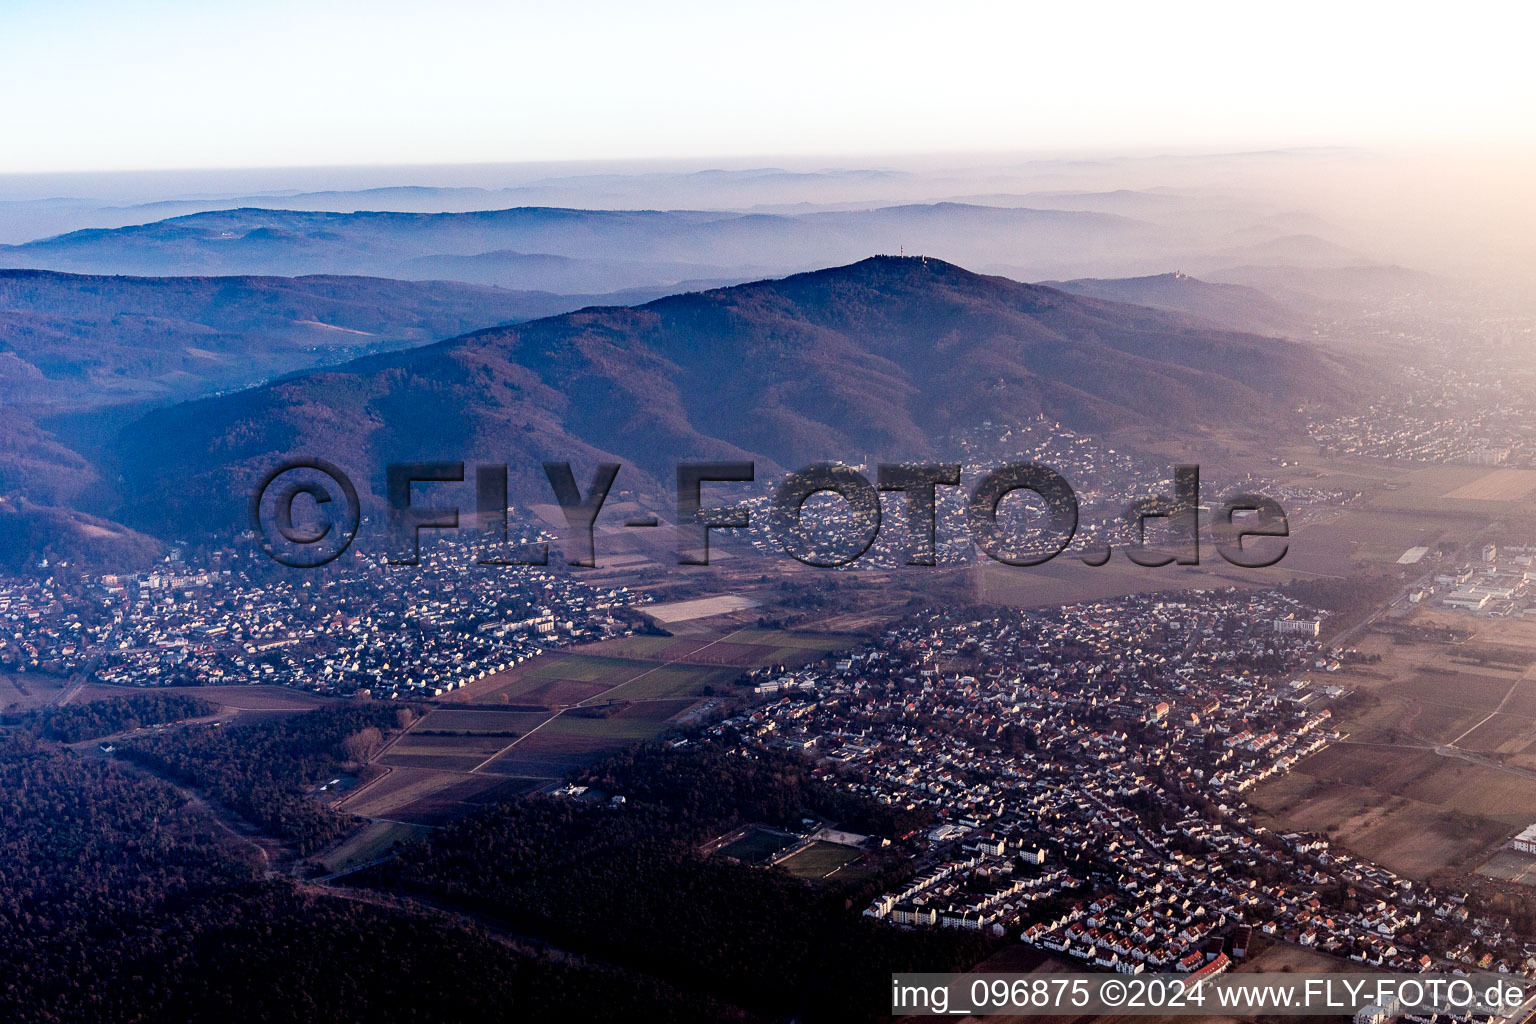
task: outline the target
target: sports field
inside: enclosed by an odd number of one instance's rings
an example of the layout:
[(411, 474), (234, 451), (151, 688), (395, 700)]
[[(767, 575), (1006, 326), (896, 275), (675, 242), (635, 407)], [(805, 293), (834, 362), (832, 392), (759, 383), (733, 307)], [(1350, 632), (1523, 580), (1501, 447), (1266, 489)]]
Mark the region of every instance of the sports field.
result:
[(775, 829), (754, 828), (745, 835), (721, 848), (716, 852), (725, 856), (734, 858), (749, 864), (763, 864), (781, 851), (791, 846), (798, 841), (797, 837)]
[(1536, 856), (1515, 851), (1511, 849), (1502, 849), (1478, 868), (1478, 873), (1490, 878), (1536, 887)]
[(816, 841), (779, 862), (775, 865), (797, 877), (814, 880), (826, 878), (863, 856), (862, 851), (842, 844), (820, 841)]

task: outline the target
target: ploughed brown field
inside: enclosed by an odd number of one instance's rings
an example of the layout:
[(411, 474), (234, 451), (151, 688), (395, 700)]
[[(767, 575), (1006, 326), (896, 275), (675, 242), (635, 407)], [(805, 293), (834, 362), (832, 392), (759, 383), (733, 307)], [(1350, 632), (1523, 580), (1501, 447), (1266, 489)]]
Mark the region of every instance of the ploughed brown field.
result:
[(661, 739), (691, 710), (715, 694), (726, 696), (743, 672), (764, 665), (800, 666), (857, 641), (848, 635), (749, 629), (705, 631), (685, 637), (631, 636), (540, 655), (508, 671), (493, 674), (447, 696), (374, 760), (379, 775), (344, 798), (340, 808), (365, 817), (434, 824), (501, 796), (556, 785), (565, 776), (642, 741)]
[[(1354, 640), (1361, 652), (1380, 656), (1380, 662), (1350, 666), (1319, 681), (1357, 688), (1364, 699), (1338, 719), (1348, 739), (1300, 762), (1291, 773), (1260, 785), (1247, 796), (1272, 826), (1318, 832), (1347, 848), (1412, 878), (1451, 880), (1477, 870), (1496, 878), (1520, 874), (1526, 866), (1508, 864), (1500, 849), (1508, 838), (1536, 820), (1536, 667), (1528, 659), (1536, 653), (1536, 623), (1460, 615), (1422, 608), (1392, 620), (1391, 631), (1369, 630)], [(1453, 643), (1425, 632), (1450, 625), (1467, 638)], [(1491, 651), (1497, 660), (1479, 660)]]

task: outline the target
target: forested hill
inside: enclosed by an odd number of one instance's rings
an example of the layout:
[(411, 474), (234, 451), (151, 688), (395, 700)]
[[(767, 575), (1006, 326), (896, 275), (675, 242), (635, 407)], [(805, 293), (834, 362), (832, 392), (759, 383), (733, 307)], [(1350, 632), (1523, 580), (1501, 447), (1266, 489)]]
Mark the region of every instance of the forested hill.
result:
[(239, 522), (250, 484), (282, 456), (323, 455), (353, 474), (360, 487), (382, 492), (383, 463), (445, 459), (510, 463), (513, 499), (547, 501), (541, 460), (620, 461), (640, 473), (624, 485), (669, 479), (678, 460), (754, 457), (766, 473), (823, 459), (912, 458), (930, 455), (955, 428), (1045, 416), (1084, 432), (1132, 426), (1267, 433), (1300, 432), (1305, 413), (1338, 407), (1352, 396), (1361, 376), (1355, 364), (1297, 342), (1232, 332), (1152, 309), (1097, 300), (974, 273), (934, 259), (877, 257), (844, 267), (658, 300), (639, 307), (597, 308), (483, 332), (405, 353), (379, 356), (151, 414), (126, 432), (120, 459), (127, 482), (127, 521), (141, 528), (171, 532)]

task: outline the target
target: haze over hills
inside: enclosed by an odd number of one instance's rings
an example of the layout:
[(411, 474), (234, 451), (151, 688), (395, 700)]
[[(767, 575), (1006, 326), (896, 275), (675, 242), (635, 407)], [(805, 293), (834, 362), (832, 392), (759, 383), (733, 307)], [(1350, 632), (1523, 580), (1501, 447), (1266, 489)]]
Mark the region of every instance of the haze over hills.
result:
[(1261, 334), (1301, 336), (1309, 332), (1309, 317), (1300, 309), (1284, 306), (1256, 288), (1207, 282), (1179, 272), (1120, 279), (1089, 278), (1066, 281), (1044, 281), (1039, 284), (1079, 295), (1145, 306), (1202, 318), (1228, 328)]
[[(974, 266), (1011, 265), (1055, 271), (1146, 266), (1149, 256), (1185, 247), (1163, 227), (1107, 213), (936, 204), (803, 214), (795, 216), (687, 211), (642, 211), (527, 208), (465, 213), (333, 213), (243, 209), (208, 213), (110, 230), (87, 230), (0, 249), (0, 265), (86, 273), (282, 275), (343, 274), (419, 279), (454, 270), (478, 282), (565, 292), (604, 291), (693, 280), (737, 281), (849, 262), (875, 250), (944, 253)], [(533, 257), (563, 257), (566, 262), (546, 260), (530, 268)]]
[[(198, 266), (132, 265), (50, 251), (55, 236), (84, 229), (121, 229), (235, 209), (366, 215), (365, 211), (454, 215), (535, 208), (597, 212), (710, 211), (733, 217), (760, 215), (806, 217), (939, 205), (1114, 216), (1139, 225), (1145, 234), (1133, 240), (1104, 236), (1088, 261), (1075, 247), (1026, 233), (1001, 246), (967, 248), (965, 237), (925, 237), (903, 231), (888, 237), (877, 216), (874, 230), (852, 251), (803, 248), (787, 262), (733, 249), (724, 257), (654, 258), (691, 266), (658, 272), (649, 285), (675, 286), (686, 280), (735, 282), (849, 261), (872, 251), (927, 252), (1021, 280), (1146, 276), (1178, 267), (1207, 281), (1229, 280), (1217, 272), (1246, 267), (1422, 267), (1459, 279), (1523, 279), (1525, 252), (1451, 252), (1431, 230), (1406, 235), (1375, 208), (1421, 168), (1366, 149), (1327, 147), (1239, 152), (1053, 157), (998, 154), (986, 159), (896, 161), (835, 166), (801, 160), (777, 167), (738, 162), (710, 167), (695, 162), (494, 164), (468, 166), (336, 167), (7, 176), (0, 184), (0, 243), (49, 242), (28, 258), (0, 249), (0, 266), (33, 266), (81, 272), (162, 274), (339, 273), (396, 276), (401, 270), (354, 264), (303, 267), (208, 263)], [(504, 238), (466, 251), (449, 247), (412, 256), (472, 256), (499, 252), (644, 262), (654, 257), (616, 246), (590, 257)], [(627, 282), (606, 280), (596, 287), (526, 278), (489, 280), (505, 286), (566, 292), (614, 290)], [(1443, 209), (1486, 205), (1479, 191), (1449, 187), (1437, 200)], [(1405, 196), (1413, 221), (1435, 221), (1420, 192)]]
[[(498, 286), (514, 281), (520, 289), (551, 291), (602, 291), (609, 295), (627, 291), (646, 291), (653, 295), (736, 283), (739, 268), (697, 266), (685, 263), (588, 258), (503, 250), (469, 255), (431, 255), (412, 258), (403, 263), (400, 270), (413, 280), (425, 275), (438, 279)], [(693, 277), (697, 274), (712, 274), (716, 277)], [(670, 281), (670, 286), (656, 283), (662, 280)]]
[[(298, 168), (32, 176), (16, 175), (0, 179), (0, 242), (19, 243), (87, 228), (114, 228), (209, 211), (254, 208), (352, 213), (367, 210), (427, 213), (499, 210), (526, 206), (629, 210), (721, 210), (743, 212), (804, 212), (940, 202), (1108, 212), (1190, 228), (1233, 230), (1260, 220), (1299, 215), (1294, 205), (1243, 186), (1257, 176), (1351, 159), (1350, 153), (1309, 151), (1090, 159), (1008, 159), (945, 165), (865, 166), (728, 166), (603, 164)], [(1290, 220), (1287, 229), (1339, 237), (1337, 226)]]
[(1394, 265), (1355, 264), (1339, 266), (1271, 265), (1249, 263), (1212, 270), (1204, 275), (1208, 281), (1241, 285), (1259, 290), (1285, 305), (1333, 315), (1358, 315), (1362, 305), (1375, 309), (1385, 305), (1426, 305), (1426, 299), (1457, 298), (1464, 302), (1486, 289), (1486, 282), (1451, 281), (1428, 272)]
[(1295, 430), (1297, 407), (1326, 408), (1348, 399), (1354, 364), (1299, 343), (1227, 331), (1172, 314), (979, 275), (935, 259), (874, 257), (852, 265), (660, 300), (635, 308), (589, 309), (307, 373), (246, 391), (155, 411), (126, 430), (120, 457), (127, 484), (123, 515), (136, 526), (170, 532), (237, 523), (249, 484), (283, 455), (321, 455), (353, 473), (359, 488), (381, 493), (383, 466), (391, 461), (460, 460), (508, 462), (514, 501), (549, 500), (540, 461), (571, 459), (583, 480), (592, 462), (611, 458), (634, 468), (621, 485), (670, 496), (672, 465), (681, 459), (757, 458), (760, 478), (820, 459), (917, 458), (939, 451), (955, 427), (1046, 415), (1083, 431), (1146, 425), (1254, 432)]
[(284, 170), (275, 180), (259, 171), (89, 176), (71, 184), (79, 192), (65, 196), (57, 179), (30, 186), (25, 179), (0, 181), (0, 242), (18, 243), (86, 228), (110, 229), (196, 213), (245, 208), (334, 212), (383, 211), (429, 213), (485, 211), (531, 206), (589, 209), (694, 209), (746, 211), (776, 206), (846, 204), (877, 206), (945, 199), (957, 186), (955, 179), (880, 168), (793, 170), (777, 167), (686, 170), (602, 170), (589, 166), (574, 174), (551, 174), (548, 166), (520, 168), (508, 164), (498, 168), (359, 168)]
[[(849, 262), (874, 251), (940, 254), (972, 268), (1021, 280), (1138, 277), (1178, 267), (1211, 282), (1233, 269), (1387, 267), (1373, 237), (1333, 213), (1243, 184), (1248, 174), (1269, 174), (1341, 155), (1289, 153), (1109, 161), (1040, 161), (968, 171), (856, 168), (807, 171), (761, 168), (558, 175), (499, 169), (516, 183), (490, 188), (496, 168), (476, 177), (461, 169), (400, 171), (405, 178), (439, 179), (439, 185), (392, 183), (386, 186), (188, 194), (92, 210), (89, 200), (0, 200), (0, 232), (14, 239), (24, 223), (100, 225), (0, 248), (0, 266), (146, 275), (351, 275), (459, 281), (566, 294), (649, 288), (661, 292), (747, 281)], [(316, 183), (376, 179), (361, 169), (311, 173)], [(1348, 298), (1369, 305), (1381, 302), (1382, 293), (1364, 288)], [(1217, 187), (1207, 176), (1223, 169), (1238, 176)], [(127, 182), (90, 181), (96, 187), (128, 188)]]

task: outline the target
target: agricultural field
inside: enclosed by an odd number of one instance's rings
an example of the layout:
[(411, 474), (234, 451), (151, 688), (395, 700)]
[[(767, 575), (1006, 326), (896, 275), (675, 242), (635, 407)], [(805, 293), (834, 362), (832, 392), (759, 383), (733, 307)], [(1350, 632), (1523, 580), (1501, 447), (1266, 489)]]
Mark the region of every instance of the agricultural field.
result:
[(57, 676), (40, 672), (13, 673), (0, 671), (0, 710), (13, 707), (17, 711), (27, 711), (48, 705), (57, 700), (63, 689), (65, 681)]
[(1333, 576), (1347, 570), (1353, 553), (1346, 536), (1332, 523), (1306, 527), (1292, 534), (1285, 557), (1276, 567), (1265, 569), (1244, 569), (1227, 564), (1210, 544), (1202, 545), (1200, 566), (1143, 567), (1129, 561), (1122, 552), (1115, 552), (1108, 563), (1094, 568), (1083, 564), (1073, 552), (1039, 566), (1019, 567), (986, 560), (970, 568), (978, 596), (986, 601), (1016, 607), (1039, 607), (1108, 599), (1136, 593), (1203, 588), (1274, 586), (1300, 576)]
[(738, 595), (721, 595), (698, 599), (649, 605), (644, 608), (644, 613), (664, 625), (681, 622), (714, 617), (752, 609), (758, 607), (758, 602)]
[[(1496, 717), (1499, 709), (1507, 706), (1506, 701), (1530, 691), (1536, 694), (1536, 680), (1523, 680), (1519, 677), (1499, 677), (1481, 673), (1420, 669), (1405, 679), (1390, 685), (1384, 694), (1396, 701), (1405, 702), (1412, 711), (1405, 724), (1415, 734), (1430, 742), (1456, 744), (1470, 750), (1490, 749), (1472, 740), (1469, 730), (1478, 731), (1478, 724), (1492, 715)], [(1536, 738), (1536, 722), (1521, 718), (1529, 738)]]
[(1381, 657), (1380, 664), (1348, 667), (1334, 681), (1359, 688), (1378, 704), (1374, 710), (1347, 716), (1343, 724), (1359, 739), (1422, 745), (1452, 744), (1462, 750), (1486, 755), (1517, 769), (1536, 770), (1536, 631), (1536, 623), (1525, 619), (1487, 620), (1421, 611), (1405, 621), (1408, 627), (1454, 628), (1477, 631), (1462, 642), (1369, 634), (1357, 641), (1361, 650)]
[(1455, 744), (1462, 749), (1497, 754), (1526, 754), (1531, 750), (1536, 724), (1528, 717), (1506, 714), (1495, 714), (1480, 722), (1454, 740)]
[(614, 699), (635, 700), (699, 697), (726, 687), (744, 671), (766, 665), (800, 666), (857, 641), (848, 635), (748, 629), (680, 637), (631, 636), (540, 655), (508, 671), (496, 673), (448, 695), (446, 701), (465, 704), (560, 708)]
[[(970, 974), (1031, 974), (1072, 973), (1080, 970), (1079, 965), (1045, 950), (1020, 942), (1011, 942), (1003, 945), (988, 957), (971, 969)], [(1008, 1020), (1017, 1018), (997, 1018), (989, 1015), (989, 1020)]]
[(609, 657), (646, 659), (656, 655), (677, 643), (677, 638), (670, 636), (662, 636), (638, 634), (630, 636), (616, 638), (585, 645), (581, 649), (586, 652)]
[(844, 635), (798, 631), (784, 631), (747, 628), (736, 631), (723, 639), (727, 642), (769, 646), (779, 649), (780, 654), (787, 650), (811, 651), (820, 654), (848, 645), (853, 638)]
[(563, 734), (541, 731), (518, 743), (489, 761), (480, 771), (480, 775), (495, 775), (540, 780), (546, 783), (554, 783), (570, 773), (588, 766), (630, 745), (632, 741), (603, 735)]
[(438, 709), (431, 711), (408, 732), (400, 736), (375, 763), (391, 767), (436, 769), (441, 771), (471, 773), (522, 737), (533, 731), (552, 717), (549, 711), (526, 712), (486, 709)]
[(710, 668), (679, 664), (664, 664), (653, 668), (634, 677), (607, 691), (602, 695), (604, 699), (627, 700), (651, 700), (706, 696), (713, 692), (725, 689), (741, 674), (742, 669), (733, 667)]
[[(1202, 543), (1200, 565), (1149, 568), (1133, 564), (1119, 551), (1102, 567), (1086, 567), (1073, 552), (1036, 567), (1013, 567), (983, 559), (970, 569), (976, 594), (986, 600), (1017, 607), (1035, 607), (1111, 598), (1133, 593), (1200, 587), (1269, 587), (1294, 579), (1342, 577), (1358, 566), (1392, 566), (1407, 548), (1433, 544), (1449, 532), (1467, 533), (1466, 516), (1477, 516), (1499, 504), (1445, 500), (1452, 514), (1439, 518), (1427, 514), (1404, 495), (1411, 493), (1400, 481), (1410, 475), (1397, 470), (1382, 476), (1379, 467), (1347, 467), (1320, 476), (1312, 472), (1294, 481), (1303, 485), (1369, 491), (1385, 499), (1379, 507), (1374, 500), (1344, 508), (1332, 507), (1293, 518), (1285, 557), (1271, 569), (1243, 569), (1224, 562), (1209, 539)], [(1437, 494), (1471, 479), (1463, 473), (1437, 485)]]
[(546, 710), (526, 711), (486, 707), (450, 707), (436, 707), (414, 727), (412, 733), (433, 732), (503, 733), (511, 731), (519, 735), (525, 734), (550, 717)]
[(351, 870), (388, 855), (396, 844), (430, 834), (430, 828), (426, 826), (383, 820), (369, 822), (320, 858), (321, 867), (327, 874)]
[(631, 636), (540, 655), (508, 671), (494, 674), (450, 694), (376, 760), (388, 775), (367, 784), (345, 801), (345, 809), (364, 816), (419, 822), (436, 822), (475, 805), (489, 786), (543, 787), (639, 742), (662, 738), (711, 691), (727, 691), (744, 671), (765, 664), (805, 664), (854, 641), (847, 636), (759, 630), (731, 630), (685, 636)]
[(658, 652), (654, 659), (675, 663), (743, 668), (777, 661), (780, 648), (767, 644), (755, 644), (723, 639), (702, 641), (695, 639), (680, 639)]
[[(1421, 608), (1360, 634), (1354, 642), (1366, 661), (1347, 665), (1325, 681), (1358, 691), (1337, 709), (1337, 724), (1349, 739), (1299, 763), (1289, 775), (1263, 783), (1248, 795), (1273, 826), (1323, 832), (1349, 849), (1416, 879), (1464, 874), (1484, 863), (1484, 874), (1499, 870), (1495, 851), (1511, 835), (1536, 819), (1536, 621), (1477, 618)], [(1472, 477), (1449, 473), (1445, 482), (1460, 487)]]
[(623, 702), (565, 711), (518, 741), (482, 767), (480, 772), (554, 780), (640, 742), (657, 739), (672, 728), (672, 721), (696, 702), (691, 699)]
[(1459, 517), (1474, 516), (1529, 516), (1536, 513), (1536, 471), (1459, 465), (1438, 465), (1419, 469), (1407, 474), (1370, 498), (1369, 505), (1375, 509)]
[(394, 767), (430, 768), (453, 772), (470, 772), (511, 744), (514, 737), (482, 734), (448, 735), (423, 735), (413, 732), (400, 738), (376, 763)]
[(1315, 974), (1377, 973), (1377, 969), (1373, 969), (1368, 965), (1300, 946), (1275, 942), (1239, 964), (1234, 973), (1290, 973)]
[(567, 711), (549, 722), (545, 731), (555, 735), (619, 736), (637, 741), (657, 738), (669, 728), (670, 722), (694, 705), (695, 701), (689, 698), (670, 700), (659, 699), (635, 702), (621, 700)]
[(1530, 820), (1536, 804), (1536, 781), (1436, 753), (1433, 749), (1342, 743), (1301, 762), (1291, 773), (1257, 787), (1250, 799), (1272, 826), (1316, 831), (1411, 878), (1424, 879), (1443, 871), (1465, 872)]
[(439, 825), (489, 804), (533, 791), (544, 783), (528, 779), (511, 779), (495, 775), (458, 773), (421, 768), (390, 768), (387, 773), (355, 791), (339, 805), (339, 809), (358, 816), (400, 821), (412, 824)]
[(1536, 470), (1522, 469), (1495, 469), (1446, 492), (1445, 496), (1452, 499), (1491, 501), (1512, 501), (1529, 498), (1536, 490)]
[[(1297, 533), (1291, 552), (1278, 568), (1290, 566), (1311, 572), (1342, 573), (1353, 563), (1369, 566), (1394, 567), (1405, 550), (1418, 546), (1432, 546), (1449, 534), (1465, 534), (1467, 526), (1463, 520), (1439, 519), (1414, 512), (1381, 510), (1371, 507), (1352, 506), (1328, 522), (1306, 527)], [(1293, 563), (1290, 555), (1298, 555), (1299, 561)]]
[(576, 705), (601, 695), (621, 684), (656, 667), (652, 662), (564, 652), (560, 651), (540, 655), (512, 669), (491, 675), (449, 695), (447, 700), (454, 703), (492, 704), (546, 707), (552, 709)]

